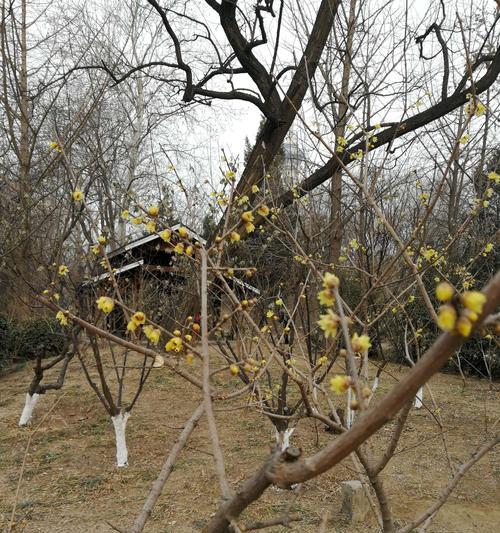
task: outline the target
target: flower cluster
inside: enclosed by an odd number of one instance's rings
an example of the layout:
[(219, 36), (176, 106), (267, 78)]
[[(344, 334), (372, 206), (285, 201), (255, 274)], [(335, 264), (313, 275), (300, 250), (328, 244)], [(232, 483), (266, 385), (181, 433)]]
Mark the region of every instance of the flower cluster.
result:
[(127, 325), (127, 330), (133, 332), (137, 330), (141, 325), (145, 324), (146, 320), (146, 314), (140, 311), (136, 311), (132, 316)]
[[(468, 337), (472, 330), (473, 325), (477, 320), (483, 309), (486, 297), (482, 292), (476, 291), (466, 291), (460, 295), (456, 294), (454, 288), (446, 282), (441, 282), (436, 288), (436, 298), (444, 304), (439, 308), (438, 315), (438, 325), (441, 330), (448, 332), (455, 332), (464, 337)], [(458, 307), (460, 303), (462, 308)]]
[(339, 286), (339, 278), (333, 274), (326, 272), (323, 277), (323, 290), (320, 291), (317, 296), (318, 300), (322, 306), (328, 307), (332, 307), (335, 301), (334, 290), (336, 288)]
[(97, 303), (97, 307), (101, 310), (106, 314), (108, 314), (112, 312), (114, 308), (114, 301), (111, 297), (102, 296), (95, 302)]

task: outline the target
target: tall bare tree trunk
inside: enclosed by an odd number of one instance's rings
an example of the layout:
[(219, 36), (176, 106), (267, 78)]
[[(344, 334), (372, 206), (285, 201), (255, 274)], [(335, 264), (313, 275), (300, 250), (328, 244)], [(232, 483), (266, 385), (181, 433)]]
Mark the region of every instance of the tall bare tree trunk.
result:
[[(340, 101), (338, 107), (338, 121), (334, 131), (336, 139), (345, 136), (349, 107), (348, 103), (349, 89), (349, 82), (352, 66), (352, 45), (355, 26), (355, 12), (357, 0), (351, 0), (350, 4), (345, 56), (342, 75), (341, 90), (339, 97)], [(334, 264), (338, 264), (341, 251), (343, 232), (342, 201), (342, 172), (339, 168), (332, 176), (330, 196), (331, 196), (330, 228), (330, 262)]]

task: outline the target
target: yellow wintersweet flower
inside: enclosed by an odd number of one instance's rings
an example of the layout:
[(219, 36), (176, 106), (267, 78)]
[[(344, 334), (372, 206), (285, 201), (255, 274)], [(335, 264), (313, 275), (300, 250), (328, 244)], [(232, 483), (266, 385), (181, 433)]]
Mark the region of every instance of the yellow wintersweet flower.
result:
[(106, 237), (102, 235), (101, 234), (98, 238), (98, 242), (102, 245), (106, 244)]
[(72, 194), (72, 197), (74, 201), (81, 201), (84, 199), (84, 195), (82, 191), (79, 189), (75, 189)]
[(241, 237), (239, 233), (235, 231), (232, 231), (230, 235), (230, 239), (232, 243), (239, 242)]
[(341, 394), (347, 391), (351, 384), (351, 377), (344, 375), (336, 375), (330, 379), (330, 388), (333, 392), (337, 394)]
[(112, 298), (104, 296), (101, 296), (96, 302), (99, 309), (103, 311), (104, 313), (109, 314), (114, 308), (114, 302)]
[(473, 113), (478, 117), (482, 115), (486, 110), (486, 106), (481, 102), (474, 97), (474, 100), (472, 94), (468, 93), (466, 96), (469, 101), (465, 108), (465, 110), (468, 115), (472, 115)]
[(136, 311), (131, 318), (132, 321), (139, 325), (144, 324), (146, 320), (146, 314), (140, 311)]
[(440, 282), (436, 287), (435, 291), (436, 297), (439, 301), (444, 302), (450, 301), (454, 294), (454, 289), (449, 283), (445, 282)]
[(65, 265), (60, 265), (58, 268), (58, 274), (61, 276), (66, 276), (69, 271), (68, 267)]
[(482, 102), (478, 101), (476, 105), (476, 111), (475, 113), (477, 117), (478, 117), (484, 114), (486, 110), (486, 107)]
[(60, 311), (57, 312), (56, 317), (56, 318), (62, 326), (66, 326), (68, 325), (68, 321), (67, 317), (64, 312), (60, 310)]
[(173, 335), (177, 337), (180, 337), (181, 335), (181, 331), (178, 329), (177, 329), (173, 331)]
[(233, 181), (235, 178), (235, 172), (230, 170), (225, 173), (225, 177), (226, 177), (228, 181)]
[(429, 261), (434, 260), (432, 259), (438, 256), (438, 252), (431, 247), (427, 246), (425, 249), (423, 246), (420, 250), (421, 255), (427, 260)]
[(500, 174), (499, 174), (495, 172), (490, 172), (488, 175), (488, 179), (495, 182), (496, 184), (500, 184)]
[(347, 142), (345, 138), (341, 136), (340, 135), (337, 139), (337, 143), (341, 146), (346, 146)]
[(188, 334), (187, 333), (184, 337), (186, 342), (190, 343), (192, 340), (192, 335)]
[(349, 241), (349, 247), (354, 250), (358, 250), (360, 247), (360, 245), (356, 239), (353, 239)]
[(332, 310), (328, 310), (326, 314), (320, 316), (320, 320), (317, 322), (320, 327), (325, 333), (325, 338), (334, 337), (336, 336), (338, 327), (340, 320), (339, 316), (335, 314)]
[(136, 331), (139, 326), (134, 320), (130, 320), (127, 325), (127, 331)]
[(256, 194), (260, 190), (258, 186), (255, 183), (252, 187), (252, 193)]
[(486, 301), (486, 296), (482, 293), (478, 291), (466, 291), (461, 296), (461, 300), (464, 306), (468, 309), (478, 314), (482, 313), (483, 306)]
[(356, 332), (351, 338), (351, 342), (352, 348), (354, 352), (363, 353), (365, 352), (372, 346), (368, 335), (363, 335), (359, 336)]
[(178, 233), (181, 238), (186, 238), (188, 235), (188, 230), (185, 228), (184, 227), (180, 227), (178, 230)]
[(270, 211), (269, 207), (265, 205), (261, 205), (257, 210), (257, 213), (261, 216), (265, 217), (269, 215)]
[(323, 276), (323, 287), (326, 289), (332, 289), (338, 287), (339, 287), (340, 282), (339, 278), (335, 275), (331, 273), (327, 272), (325, 272)]
[(470, 320), (471, 322), (475, 322), (477, 321), (479, 317), (477, 313), (468, 309), (465, 309), (464, 312), (464, 316)]
[(62, 150), (60, 146), (57, 142), (53, 142), (53, 141), (49, 143), (49, 147), (57, 152), (62, 152)]
[(186, 362), (189, 366), (190, 365), (193, 363), (194, 357), (193, 353), (189, 352), (186, 355)]
[(158, 205), (154, 204), (155, 205), (151, 205), (148, 209), (148, 214), (153, 217), (155, 217), (158, 215), (159, 211), (159, 209)]
[(274, 316), (274, 312), (272, 310), (268, 310), (266, 313), (266, 317), (268, 318), (272, 318)]
[(153, 221), (148, 221), (146, 225), (146, 230), (150, 233), (154, 233), (156, 230), (156, 223)]
[(95, 255), (99, 255), (100, 251), (100, 247), (97, 245), (93, 245), (90, 249), (91, 252)]
[(160, 238), (165, 242), (169, 242), (171, 237), (171, 231), (168, 229), (164, 229), (166, 230), (162, 230), (159, 234)]
[(317, 365), (322, 366), (327, 363), (328, 359), (327, 356), (321, 356), (317, 361)]
[(321, 290), (323, 291), (318, 292), (317, 296), (319, 303), (323, 306), (332, 307), (335, 301), (335, 297), (332, 291), (328, 289)]
[(237, 365), (234, 364), (230, 366), (230, 373), (234, 376), (238, 375), (239, 371), (239, 369)]
[(491, 252), (493, 250), (494, 246), (494, 244), (490, 242), (491, 243), (487, 243), (484, 248), (484, 252), (487, 254)]
[(175, 253), (180, 254), (182, 254), (184, 251), (184, 244), (182, 243), (178, 243), (174, 248)]
[(143, 327), (143, 331), (145, 335), (151, 343), (155, 345), (158, 344), (161, 334), (160, 330), (148, 324)]
[(132, 224), (136, 225), (140, 225), (143, 222), (141, 217), (133, 217), (131, 220)]
[(466, 337), (470, 335), (472, 328), (472, 324), (470, 320), (466, 317), (465, 316), (461, 316), (457, 321), (456, 326), (457, 331), (459, 332), (461, 336)]
[(457, 315), (455, 308), (451, 305), (445, 305), (441, 306), (438, 312), (438, 327), (444, 331), (452, 331), (455, 326)]
[(363, 158), (363, 151), (360, 149), (359, 149), (355, 152), (350, 154), (350, 159), (355, 160), (353, 159), (360, 160)]
[(128, 220), (130, 216), (129, 211), (127, 210), (123, 210), (121, 213), (121, 218), (125, 220)]
[(284, 305), (283, 304), (283, 300), (280, 298), (279, 298), (275, 300), (275, 305), (280, 306)]
[(189, 256), (192, 255), (193, 251), (193, 246), (189, 245), (185, 250), (185, 254)]
[(246, 195), (244, 195), (240, 197), (237, 202), (237, 205), (240, 206), (247, 204), (249, 201), (249, 197)]
[(242, 213), (241, 218), (244, 222), (253, 222), (254, 220), (254, 216), (251, 211), (247, 211)]
[(183, 349), (183, 342), (181, 338), (177, 337), (174, 337), (169, 340), (165, 346), (165, 350), (168, 351), (174, 351), (177, 353), (181, 352)]
[(466, 134), (459, 139), (459, 144), (464, 145), (470, 140), (470, 136)]
[(247, 233), (251, 233), (254, 232), (255, 228), (254, 224), (251, 222), (247, 222), (245, 225), (245, 230)]

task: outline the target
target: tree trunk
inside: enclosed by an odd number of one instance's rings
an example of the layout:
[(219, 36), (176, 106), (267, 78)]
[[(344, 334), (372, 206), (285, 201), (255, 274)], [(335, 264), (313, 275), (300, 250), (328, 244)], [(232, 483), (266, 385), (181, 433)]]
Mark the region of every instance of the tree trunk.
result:
[(415, 398), (414, 402), (414, 406), (416, 409), (420, 409), (423, 405), (423, 387), (420, 387), (417, 392)]
[(39, 400), (40, 395), (37, 393), (32, 394), (27, 393), (26, 396), (25, 403), (19, 422), (19, 426), (21, 427), (25, 426), (29, 424), (31, 420), (34, 408)]
[(128, 467), (128, 453), (126, 441), (126, 427), (128, 419), (130, 416), (130, 412), (121, 412), (116, 415), (111, 417), (115, 430), (116, 448), (117, 467)]
[(296, 428), (288, 428), (279, 432), (277, 428), (275, 434), (277, 446), (280, 451), (286, 450), (290, 445), (290, 438)]

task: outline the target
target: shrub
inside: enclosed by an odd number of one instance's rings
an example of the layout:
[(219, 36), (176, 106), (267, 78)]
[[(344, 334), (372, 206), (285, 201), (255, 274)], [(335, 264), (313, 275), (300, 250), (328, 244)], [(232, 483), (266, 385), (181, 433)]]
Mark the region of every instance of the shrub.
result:
[(0, 372), (11, 364), (12, 359), (13, 355), (13, 334), (14, 326), (13, 322), (4, 316), (0, 316)]
[(64, 343), (64, 335), (61, 327), (57, 320), (50, 318), (36, 317), (20, 324), (15, 336), (15, 350), (16, 356), (20, 358), (31, 359), (35, 358), (38, 349), (43, 345), (43, 355), (47, 357), (57, 355), (62, 351)]

